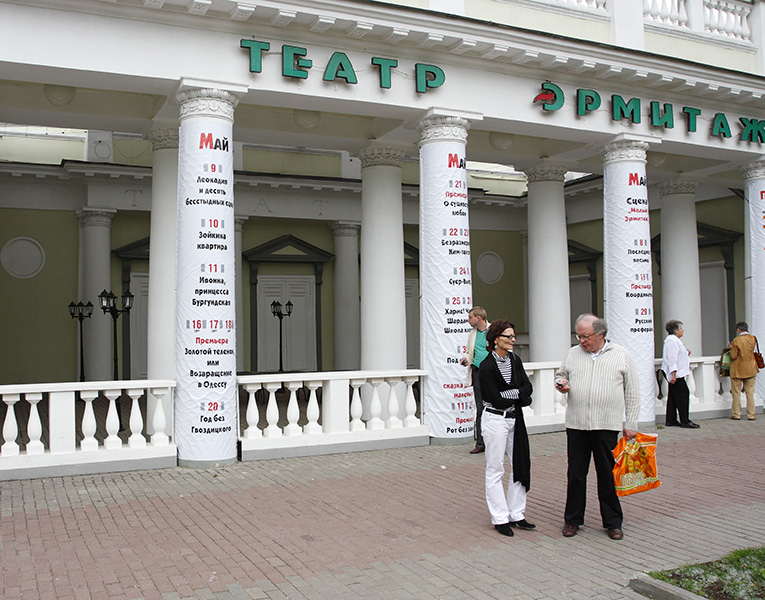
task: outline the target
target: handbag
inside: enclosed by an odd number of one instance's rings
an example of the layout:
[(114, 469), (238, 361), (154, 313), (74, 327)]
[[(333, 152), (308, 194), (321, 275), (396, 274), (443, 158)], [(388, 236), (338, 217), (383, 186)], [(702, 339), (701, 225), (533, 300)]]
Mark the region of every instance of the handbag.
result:
[(722, 351), (720, 361), (719, 373), (720, 377), (730, 377), (730, 369), (731, 361), (730, 354), (730, 350), (731, 349), (727, 348)]
[(757, 338), (755, 337), (756, 350), (753, 354), (758, 368), (761, 369), (765, 368), (765, 362), (762, 355), (759, 351), (758, 342)]
[(625, 496), (652, 489), (660, 486), (661, 482), (658, 477), (657, 467), (655, 454), (658, 435), (654, 434), (645, 434), (638, 432), (635, 438), (628, 442), (623, 436), (612, 451), (615, 461), (613, 469), (613, 475), (615, 488), (617, 496)]

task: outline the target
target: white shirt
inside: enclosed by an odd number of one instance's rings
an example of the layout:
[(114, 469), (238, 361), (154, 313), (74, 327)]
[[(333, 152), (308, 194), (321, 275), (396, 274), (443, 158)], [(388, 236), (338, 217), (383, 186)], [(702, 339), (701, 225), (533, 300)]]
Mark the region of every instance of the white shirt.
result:
[(676, 377), (681, 378), (690, 374), (690, 364), (689, 355), (687, 350), (680, 339), (673, 334), (666, 337), (664, 343), (663, 352), (662, 369), (665, 373), (668, 380), (671, 380), (671, 373), (676, 371)]

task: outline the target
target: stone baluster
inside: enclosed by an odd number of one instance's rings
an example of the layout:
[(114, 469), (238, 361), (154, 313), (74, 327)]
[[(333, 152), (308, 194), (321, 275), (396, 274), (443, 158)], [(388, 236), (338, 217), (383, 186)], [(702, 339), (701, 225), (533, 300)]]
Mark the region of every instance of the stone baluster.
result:
[(246, 413), (246, 417), (247, 427), (243, 433), (243, 437), (246, 439), (257, 439), (262, 437), (262, 432), (259, 428), (258, 425), (260, 417), (256, 398), (256, 394), (260, 387), (256, 386), (246, 386), (246, 390), (248, 394), (248, 403)]
[(363, 411), (362, 401), (361, 400), (360, 387), (366, 382), (365, 379), (351, 379), (350, 384), (353, 389), (350, 406), (350, 414), (351, 418), (350, 427), (350, 431), (360, 431), (365, 429), (365, 425), (361, 419)]
[(322, 427), (318, 423), (318, 421), (320, 414), (316, 390), (322, 385), (322, 381), (308, 381), (304, 383), (310, 391), (306, 414), (308, 423), (303, 428), (303, 434), (322, 434)]
[(99, 444), (95, 437), (96, 429), (96, 421), (93, 406), (93, 402), (98, 396), (100, 392), (93, 390), (88, 390), (80, 392), (80, 396), (85, 404), (81, 428), (83, 434), (83, 438), (80, 444), (81, 451), (94, 451), (98, 450)]
[(27, 455), (40, 455), (44, 453), (44, 446), (41, 440), (42, 434), (42, 426), (38, 409), (38, 404), (42, 399), (42, 392), (26, 393), (25, 398), (30, 405), (30, 413), (27, 425), (27, 432), (29, 440), (26, 446), (26, 451)]
[(420, 421), (415, 415), (417, 407), (413, 389), (413, 385), (419, 380), (419, 376), (407, 376), (402, 379), (406, 385), (405, 410), (404, 427), (414, 427), (420, 425)]
[(264, 386), (268, 393), (268, 398), (266, 410), (266, 417), (267, 425), (263, 433), (264, 437), (269, 438), (273, 438), (282, 436), (282, 430), (278, 427), (279, 413), (278, 406), (276, 400), (276, 393), (281, 387), (281, 383), (266, 383)]
[(388, 385), (388, 399), (387, 404), (388, 414), (388, 418), (386, 422), (386, 428), (391, 429), (400, 428), (404, 425), (398, 415), (399, 411), (399, 403), (397, 394), (395, 388), (401, 380), (400, 378), (386, 378), (385, 381)]
[(127, 389), (127, 395), (132, 399), (129, 423), (131, 434), (128, 440), (128, 444), (130, 448), (141, 448), (146, 446), (146, 438), (142, 435), (143, 427), (143, 419), (140, 408), (139, 401), (140, 397), (144, 395), (144, 389)]
[(284, 429), (284, 435), (289, 436), (296, 436), (302, 434), (302, 430), (298, 424), (299, 416), (299, 407), (297, 399), (297, 391), (303, 387), (303, 383), (299, 381), (286, 382), (288, 383), (286, 385), (290, 392), (287, 408), (287, 424)]
[(122, 440), (118, 437), (119, 425), (119, 418), (117, 404), (117, 400), (121, 394), (121, 390), (118, 389), (104, 390), (104, 395), (108, 401), (108, 405), (106, 421), (106, 427), (107, 437), (104, 441), (104, 448), (107, 450), (117, 449), (122, 447)]
[(367, 429), (372, 430), (385, 429), (385, 424), (380, 417), (381, 413), (381, 401), (378, 387), (383, 383), (384, 379), (382, 378), (371, 378), (367, 381), (372, 387), (372, 393), (369, 410), (370, 410), (370, 418), (366, 425)]
[(3, 399), (7, 407), (6, 417), (3, 427), (3, 435), (4, 443), (0, 452), (0, 456), (19, 456), (19, 447), (16, 441), (18, 434), (18, 427), (15, 414), (15, 405), (19, 400), (21, 394), (4, 394)]
[[(165, 387), (153, 388), (149, 391), (156, 400), (153, 414), (151, 418), (152, 428), (154, 433), (151, 436), (151, 445), (155, 447), (167, 446), (169, 443), (169, 439), (166, 433), (167, 418), (166, 418), (163, 401), (164, 396), (171, 390)], [(147, 404), (147, 412), (148, 410), (148, 402)]]

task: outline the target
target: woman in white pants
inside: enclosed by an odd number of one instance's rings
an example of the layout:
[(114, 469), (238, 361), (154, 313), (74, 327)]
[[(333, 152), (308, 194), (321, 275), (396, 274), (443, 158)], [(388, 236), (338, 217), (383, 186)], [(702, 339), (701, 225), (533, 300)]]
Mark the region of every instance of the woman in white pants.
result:
[[(513, 536), (513, 527), (528, 530), (534, 529), (535, 525), (525, 520), (526, 495), (530, 485), (530, 454), (528, 437), (523, 417), (522, 407), (531, 405), (532, 386), (524, 370), (521, 359), (512, 352), (515, 340), (514, 325), (506, 320), (496, 320), (490, 325), (486, 336), (489, 355), (480, 365), (479, 372), (484, 403), (484, 411), (482, 417), (482, 432), (485, 444), (486, 467), (485, 482), (486, 498), (493, 525), (502, 535)], [(507, 454), (511, 462), (507, 492), (503, 490), (504, 460)]]

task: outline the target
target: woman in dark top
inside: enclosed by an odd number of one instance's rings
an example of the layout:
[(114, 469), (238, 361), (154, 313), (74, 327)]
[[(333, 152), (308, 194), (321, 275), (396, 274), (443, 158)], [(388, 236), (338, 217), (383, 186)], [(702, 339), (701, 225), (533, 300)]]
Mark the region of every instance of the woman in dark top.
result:
[[(524, 370), (521, 359), (512, 352), (515, 341), (514, 325), (506, 320), (496, 320), (490, 325), (486, 336), (489, 355), (480, 365), (479, 373), (485, 410), (482, 415), (482, 432), (485, 443), (486, 466), (485, 483), (486, 499), (494, 526), (502, 535), (513, 536), (513, 527), (528, 530), (534, 529), (535, 525), (525, 520), (526, 495), (530, 485), (530, 454), (528, 437), (523, 417), (522, 407), (531, 405), (532, 386)], [(511, 459), (511, 466), (507, 491), (503, 491), (504, 459), (506, 454)]]

